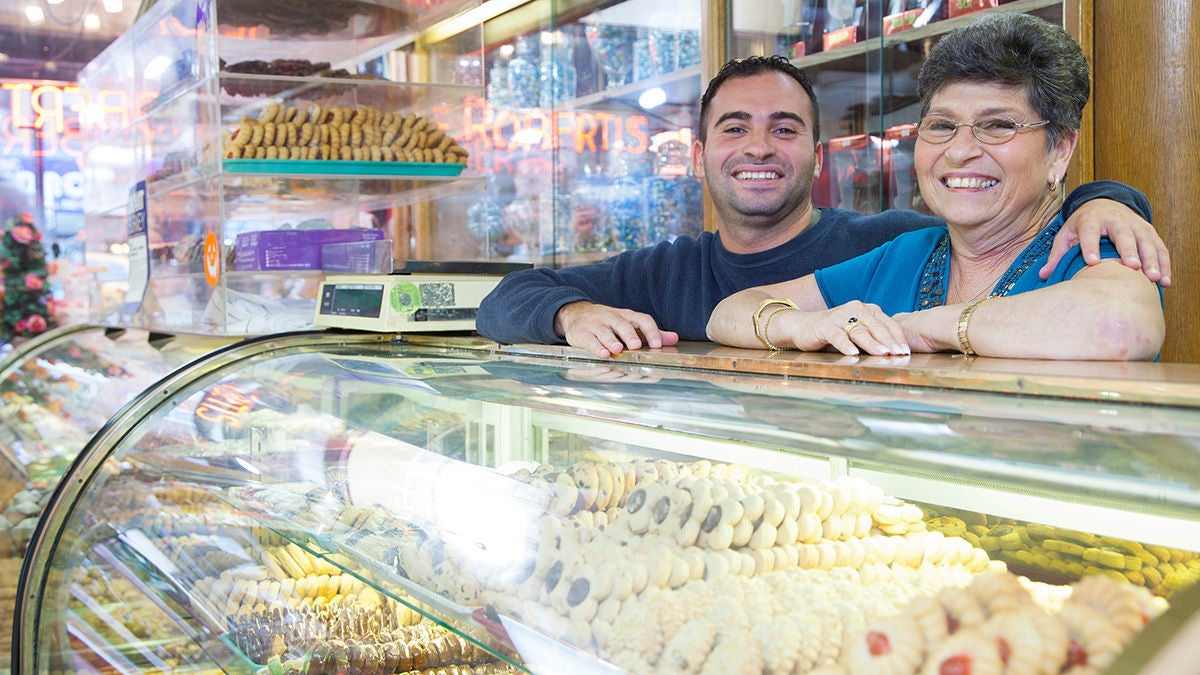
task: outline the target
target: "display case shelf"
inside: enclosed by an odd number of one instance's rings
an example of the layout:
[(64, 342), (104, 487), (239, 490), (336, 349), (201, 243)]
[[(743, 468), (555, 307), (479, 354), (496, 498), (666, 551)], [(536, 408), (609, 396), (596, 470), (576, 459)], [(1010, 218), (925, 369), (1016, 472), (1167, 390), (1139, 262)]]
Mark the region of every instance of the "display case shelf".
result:
[(622, 106), (632, 110), (643, 110), (638, 101), (639, 97), (648, 90), (655, 88), (665, 89), (666, 100), (676, 105), (684, 105), (692, 103), (700, 89), (701, 72), (699, 64), (656, 75), (611, 89), (606, 89), (575, 98), (565, 103), (564, 107), (572, 109), (610, 108), (614, 106)]

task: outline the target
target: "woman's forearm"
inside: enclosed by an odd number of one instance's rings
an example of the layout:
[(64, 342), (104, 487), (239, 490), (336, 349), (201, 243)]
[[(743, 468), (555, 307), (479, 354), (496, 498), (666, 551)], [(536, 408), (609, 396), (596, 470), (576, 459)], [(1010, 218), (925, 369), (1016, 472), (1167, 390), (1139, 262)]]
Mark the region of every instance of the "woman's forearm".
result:
[(910, 353), (902, 327), (877, 306), (854, 301), (829, 309), (824, 308), (824, 301), (810, 276), (787, 284), (752, 289), (735, 294), (721, 302), (711, 316), (707, 328), (708, 339), (727, 345), (745, 348), (819, 350), (831, 347), (846, 355), (856, 355), (863, 351), (875, 355), (897, 355)]
[[(719, 303), (710, 316), (706, 329), (707, 336), (712, 341), (731, 346), (746, 348), (760, 348), (767, 347), (756, 333), (755, 324), (756, 311), (760, 325), (760, 332), (764, 327), (769, 331), (769, 323), (763, 326), (763, 322), (774, 322), (778, 317), (776, 313), (786, 311), (796, 311), (784, 304), (774, 305), (757, 310), (763, 301), (773, 297), (757, 287), (739, 292), (727, 297)], [(791, 348), (791, 343), (776, 345), (782, 348)], [(783, 334), (777, 329), (778, 336)]]
[(1081, 271), (1071, 280), (1045, 288), (1016, 295), (990, 299), (978, 304), (964, 322), (962, 313), (969, 305), (961, 304), (904, 315), (899, 318), (915, 351), (962, 350), (963, 340), (975, 354), (994, 357), (1086, 360), (1151, 360), (1158, 354), (1165, 334), (1165, 326), (1157, 289), (1138, 272), (1121, 266), (1117, 261), (1107, 262)]

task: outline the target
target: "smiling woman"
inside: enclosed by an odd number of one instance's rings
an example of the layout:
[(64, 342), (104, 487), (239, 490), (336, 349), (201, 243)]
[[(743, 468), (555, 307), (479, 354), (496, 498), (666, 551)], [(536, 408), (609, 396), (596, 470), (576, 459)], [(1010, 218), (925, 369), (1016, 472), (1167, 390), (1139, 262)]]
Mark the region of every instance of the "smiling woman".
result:
[[(968, 355), (1076, 359), (1154, 359), (1165, 335), (1160, 291), (1153, 282), (1114, 260), (1088, 266), (1077, 248), (1063, 258), (1048, 279), (1038, 277), (1062, 224), (1062, 181), (1076, 146), (1082, 110), (1090, 95), (1089, 71), (1079, 45), (1059, 27), (1027, 14), (998, 14), (955, 28), (934, 46), (917, 79), (922, 112), (914, 158), (920, 189), (931, 210), (946, 221), (947, 226), (908, 233), (865, 255), (788, 282), (743, 291), (724, 300), (710, 317), (708, 336), (734, 346), (807, 349), (834, 348), (846, 354), (904, 355), (914, 351), (958, 350)], [(1106, 240), (1100, 249), (1103, 259), (1119, 257)], [(771, 321), (763, 325), (763, 307), (784, 305), (770, 313)]]

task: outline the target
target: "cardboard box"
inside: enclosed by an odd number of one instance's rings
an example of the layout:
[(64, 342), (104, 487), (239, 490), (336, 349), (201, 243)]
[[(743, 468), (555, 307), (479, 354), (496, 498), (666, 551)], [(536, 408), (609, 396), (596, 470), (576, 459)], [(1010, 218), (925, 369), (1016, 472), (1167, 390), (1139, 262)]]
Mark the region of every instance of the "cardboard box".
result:
[(952, 18), (964, 15), (986, 9), (997, 7), (1000, 0), (945, 0), (947, 7), (947, 17)]
[(887, 152), (883, 171), (884, 175), (885, 197), (888, 208), (917, 209), (922, 203), (914, 165), (914, 149), (917, 136), (915, 123), (893, 126), (886, 130), (884, 136), (884, 147)]
[(869, 213), (878, 212), (877, 198), (879, 185), (881, 138), (864, 134), (830, 139), (826, 144), (825, 161), (820, 175), (814, 181), (812, 196), (814, 205), (821, 207), (826, 206)]
[(852, 25), (825, 33), (823, 37), (823, 49), (826, 51), (857, 42), (857, 26)]
[(260, 231), (238, 234), (235, 244), (235, 268), (240, 271), (287, 270), (322, 270), (322, 246), (327, 244), (372, 241), (383, 239), (383, 232), (379, 230), (361, 229), (330, 229), (326, 230), (294, 230)]
[(889, 35), (913, 28), (915, 22), (925, 10), (924, 8), (917, 8), (902, 12), (885, 16), (883, 20), (883, 35)]

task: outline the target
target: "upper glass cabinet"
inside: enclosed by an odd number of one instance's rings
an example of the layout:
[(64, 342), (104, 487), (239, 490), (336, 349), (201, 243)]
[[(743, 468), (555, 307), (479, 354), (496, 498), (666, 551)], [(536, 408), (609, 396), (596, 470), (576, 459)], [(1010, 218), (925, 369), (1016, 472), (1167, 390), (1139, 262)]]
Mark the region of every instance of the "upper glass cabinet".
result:
[[(1061, 611), (1075, 582), (1133, 603), (1139, 618), (1110, 642), (1081, 647), (1094, 664), (1113, 659), (1159, 613), (1197, 611), (1186, 589), (1200, 576), (1200, 477), (1198, 401), (1172, 406), (1002, 394), (749, 374), (745, 370), (553, 359), (435, 345), (388, 344), (384, 336), (313, 334), (243, 341), (161, 381), (95, 438), (40, 521), (18, 591), (17, 663), (23, 672), (43, 672), (85, 662), (135, 671), (151, 668), (330, 672), (338, 662), (358, 673), (469, 666), (488, 672), (651, 672), (673, 666), (695, 673), (706, 663), (800, 671), (849, 659), (871, 624), (916, 611), (920, 601), (958, 595), (982, 573), (1000, 573), (1013, 601), (1044, 618)], [(980, 626), (997, 609), (979, 604), (961, 619)]]
[(812, 193), (815, 204), (875, 212), (887, 207), (922, 208), (910, 166), (916, 103), (913, 80), (929, 41), (981, 12), (1034, 12), (1061, 23), (1064, 3), (1039, 0), (1005, 2), (797, 2), (738, 0), (715, 9), (697, 0), (442, 2), (416, 8), (405, 0), (349, 1), (295, 18), (236, 0), (161, 0), (81, 74), (89, 260), (111, 270), (92, 285), (92, 321), (152, 329), (238, 335), (306, 329), (312, 325), (317, 285), (326, 273), (388, 272), (391, 259), (509, 261), (556, 267), (589, 262), (716, 226), (705, 222), (703, 188), (691, 166), (702, 89), (727, 56), (784, 53), (813, 77), (820, 98), (825, 167)]
[(470, 167), (462, 110), (483, 96), (481, 25), (470, 17), (479, 0), (415, 2), (392, 0), (274, 5), (236, 0), (160, 0), (81, 73), (89, 261), (123, 256), (128, 262), (92, 285), (91, 312), (95, 323), (228, 335), (263, 334), (311, 327), (317, 287), (325, 273), (388, 273), (393, 258), (436, 258), (428, 231), (463, 231), (465, 213), (439, 208), (441, 198), (478, 191), (483, 179)]

